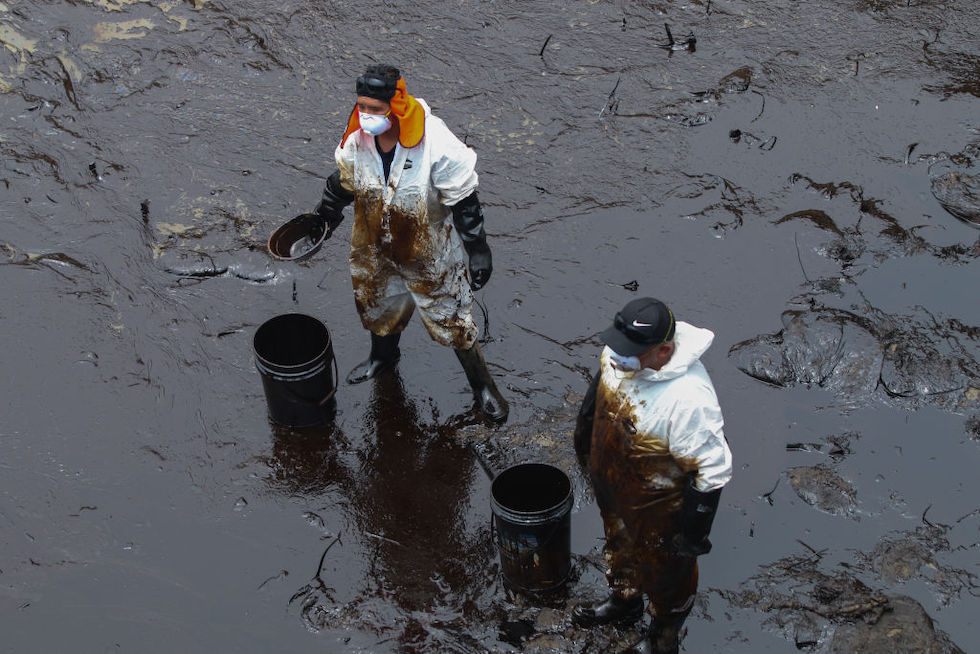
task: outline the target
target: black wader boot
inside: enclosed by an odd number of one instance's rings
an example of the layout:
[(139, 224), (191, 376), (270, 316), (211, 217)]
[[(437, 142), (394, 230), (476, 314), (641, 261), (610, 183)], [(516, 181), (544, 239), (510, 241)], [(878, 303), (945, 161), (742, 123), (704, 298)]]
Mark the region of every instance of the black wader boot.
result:
[(347, 383), (354, 384), (363, 382), (394, 365), (400, 357), (400, 350), (398, 346), (401, 334), (398, 333), (386, 336), (379, 336), (371, 332), (371, 348), (369, 358), (355, 366), (346, 379)]
[(454, 350), (461, 363), (478, 405), (483, 414), (490, 420), (496, 423), (503, 423), (507, 419), (509, 412), (509, 406), (499, 392), (489, 372), (483, 355), (478, 342), (475, 342), (471, 348), (466, 350)]
[(642, 596), (638, 595), (631, 599), (624, 599), (614, 592), (604, 601), (591, 605), (574, 607), (572, 619), (574, 624), (581, 627), (588, 627), (613, 623), (620, 624), (627, 624), (637, 621), (643, 614), (643, 603)]
[(655, 620), (651, 623), (646, 637), (639, 643), (632, 648), (625, 651), (624, 654), (679, 654), (679, 634), (685, 618), (680, 618), (659, 622)]

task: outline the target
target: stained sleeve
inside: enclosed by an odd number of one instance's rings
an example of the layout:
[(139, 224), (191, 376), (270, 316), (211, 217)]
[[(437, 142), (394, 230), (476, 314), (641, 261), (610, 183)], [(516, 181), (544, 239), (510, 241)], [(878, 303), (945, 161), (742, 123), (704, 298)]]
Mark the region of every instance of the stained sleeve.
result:
[(678, 408), (670, 420), (669, 448), (672, 456), (691, 472), (695, 473), (694, 486), (698, 491), (707, 492), (721, 488), (732, 478), (732, 455), (723, 429), (724, 423), (720, 408), (713, 397), (697, 404)]
[(477, 152), (467, 146), (452, 133), (439, 118), (432, 118), (426, 125), (426, 138), (432, 138), (430, 145), (432, 152), (431, 183), (438, 190), (440, 202), (450, 207), (467, 197), (477, 189), (479, 181), (476, 171)]
[(348, 138), (343, 147), (338, 145), (335, 151), (335, 159), (340, 175), (341, 186), (346, 190), (350, 192), (354, 192), (354, 173), (356, 153), (356, 141), (357, 135), (355, 134)]

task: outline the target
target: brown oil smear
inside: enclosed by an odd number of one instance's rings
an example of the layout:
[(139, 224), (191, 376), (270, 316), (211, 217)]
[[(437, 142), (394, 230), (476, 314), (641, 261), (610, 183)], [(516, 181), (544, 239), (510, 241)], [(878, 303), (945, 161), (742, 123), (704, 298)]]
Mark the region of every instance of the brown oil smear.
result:
[(679, 512), (692, 463), (677, 460), (670, 453), (666, 439), (640, 433), (637, 429), (637, 410), (625, 396), (600, 384), (597, 394), (590, 467), (596, 498), (602, 511), (606, 541), (604, 555), (608, 566), (607, 581), (612, 589), (623, 597), (632, 597), (642, 592), (648, 596), (647, 612), (659, 620), (683, 618), (690, 610), (697, 586), (698, 572), (695, 558), (674, 555), (671, 542), (679, 527)]
[(679, 509), (684, 489), (694, 468), (693, 462), (680, 461), (671, 454), (666, 440), (653, 435), (639, 433), (634, 426), (639, 423), (636, 409), (625, 396), (600, 384), (597, 394), (590, 469), (599, 502), (631, 514), (640, 511), (654, 515), (653, 522), (661, 526), (674, 523), (673, 514)]
[(430, 237), (425, 211), (422, 207), (414, 208), (411, 212), (396, 205), (386, 205), (376, 190), (360, 190), (356, 193), (355, 206), (355, 224), (352, 236), (352, 248), (373, 247), (377, 249), (377, 253), (397, 265), (406, 266), (416, 265), (423, 256), (431, 252)]

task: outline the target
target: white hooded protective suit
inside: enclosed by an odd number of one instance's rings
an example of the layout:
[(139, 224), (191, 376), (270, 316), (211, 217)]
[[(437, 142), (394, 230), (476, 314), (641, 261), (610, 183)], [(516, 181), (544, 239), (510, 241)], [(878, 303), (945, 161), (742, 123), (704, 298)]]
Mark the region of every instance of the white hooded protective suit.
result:
[[(618, 418), (628, 420), (635, 432), (630, 436), (634, 457), (641, 457), (645, 454), (660, 456), (670, 453), (679, 475), (695, 472), (695, 487), (704, 493), (722, 487), (732, 476), (731, 453), (723, 432), (723, 418), (714, 388), (707, 372), (699, 358), (713, 342), (714, 333), (678, 320), (674, 338), (675, 352), (669, 361), (659, 370), (645, 369), (627, 374), (619, 370), (609, 360), (610, 348), (604, 348), (601, 357), (599, 396), (606, 412), (614, 411)], [(676, 485), (663, 478), (659, 482), (665, 488)], [(677, 490), (682, 490), (684, 484), (677, 480)]]
[(647, 612), (657, 621), (682, 620), (691, 609), (696, 592), (698, 575), (696, 559), (673, 553), (670, 543), (680, 528), (681, 508), (685, 491), (692, 478), (697, 489), (706, 492), (722, 487), (731, 477), (731, 454), (723, 433), (723, 419), (710, 378), (699, 358), (712, 342), (713, 333), (678, 320), (674, 337), (675, 353), (660, 370), (621, 371), (613, 365), (608, 346), (601, 355), (589, 460), (590, 475), (603, 519), (606, 538), (604, 553), (608, 565), (607, 580), (614, 592), (626, 599), (643, 592), (648, 596)]
[(472, 317), (472, 293), (467, 278), (466, 259), (461, 240), (453, 227), (451, 207), (477, 189), (476, 153), (455, 137), (442, 120), (432, 114), (425, 101), (417, 98), (425, 113), (424, 136), (416, 146), (407, 149), (398, 143), (387, 183), (374, 137), (358, 129), (334, 152), (343, 187), (355, 193), (354, 221), (351, 241), (350, 264), (355, 300), (364, 327), (380, 336), (402, 332), (416, 307), (432, 339), (455, 349), (469, 349), (477, 339), (477, 329)]

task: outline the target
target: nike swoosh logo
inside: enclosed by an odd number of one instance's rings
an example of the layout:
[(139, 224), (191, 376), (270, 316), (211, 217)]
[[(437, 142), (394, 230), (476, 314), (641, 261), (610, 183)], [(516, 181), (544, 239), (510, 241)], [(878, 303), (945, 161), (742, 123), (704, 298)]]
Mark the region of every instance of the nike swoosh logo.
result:
[(639, 328), (646, 327), (652, 327), (653, 325), (651, 324), (639, 322), (637, 320), (633, 320), (632, 325)]

